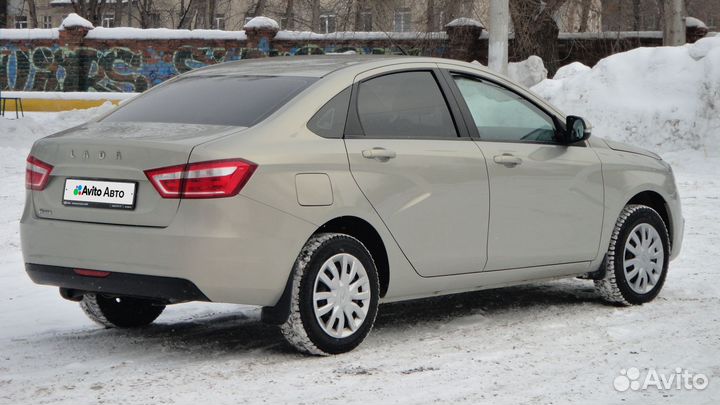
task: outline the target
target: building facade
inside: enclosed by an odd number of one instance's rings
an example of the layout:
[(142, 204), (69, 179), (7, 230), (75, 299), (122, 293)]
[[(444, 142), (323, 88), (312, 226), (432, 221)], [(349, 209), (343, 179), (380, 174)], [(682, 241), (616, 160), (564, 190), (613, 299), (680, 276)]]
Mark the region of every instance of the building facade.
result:
[[(7, 28), (48, 28), (57, 27), (65, 16), (73, 12), (83, 15), (97, 26), (112, 27), (124, 26), (148, 28), (172, 28), (240, 30), (248, 20), (257, 15), (271, 17), (280, 23), (282, 29), (326, 33), (341, 31), (384, 31), (388, 32), (443, 31), (445, 24), (459, 17), (469, 17), (477, 20), (487, 26), (489, 0), (103, 0), (0, 0), (7, 3), (5, 20)], [(555, 18), (561, 31), (599, 31), (601, 27), (600, 0), (569, 0)], [(590, 13), (583, 13), (583, 8), (590, 4)]]

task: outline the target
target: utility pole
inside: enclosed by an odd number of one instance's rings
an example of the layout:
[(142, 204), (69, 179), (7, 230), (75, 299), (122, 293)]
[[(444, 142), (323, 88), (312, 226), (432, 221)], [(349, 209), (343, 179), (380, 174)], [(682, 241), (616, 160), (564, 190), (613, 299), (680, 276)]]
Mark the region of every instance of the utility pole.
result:
[(664, 19), (663, 42), (664, 46), (679, 46), (686, 43), (685, 8), (685, 0), (665, 0), (664, 11)]
[(508, 43), (510, 16), (509, 9), (509, 0), (491, 0), (489, 12), (490, 17), (488, 58), (489, 60), (489, 68), (494, 71), (506, 75), (508, 67)]

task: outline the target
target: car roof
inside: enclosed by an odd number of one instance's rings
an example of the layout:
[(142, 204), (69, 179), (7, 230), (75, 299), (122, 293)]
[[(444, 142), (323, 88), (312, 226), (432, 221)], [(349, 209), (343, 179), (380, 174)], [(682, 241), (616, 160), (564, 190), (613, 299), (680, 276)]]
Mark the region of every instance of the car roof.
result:
[(192, 71), (190, 75), (253, 75), (322, 77), (339, 70), (352, 67), (360, 67), (366, 65), (374, 65), (378, 66), (405, 61), (420, 62), (448, 62), (448, 59), (395, 55), (314, 55), (310, 56), (294, 56), (259, 58), (228, 62), (213, 65)]

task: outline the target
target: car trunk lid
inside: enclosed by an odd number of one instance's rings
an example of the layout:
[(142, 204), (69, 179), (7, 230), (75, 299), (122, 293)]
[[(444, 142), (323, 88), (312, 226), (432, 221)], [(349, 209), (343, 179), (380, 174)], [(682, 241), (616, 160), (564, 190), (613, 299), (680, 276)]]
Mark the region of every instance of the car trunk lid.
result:
[[(180, 199), (163, 199), (145, 176), (145, 170), (166, 166), (186, 164), (193, 148), (197, 145), (242, 129), (237, 127), (184, 124), (116, 122), (89, 123), (37, 141), (31, 153), (36, 158), (53, 166), (49, 181), (45, 189), (31, 191), (35, 213), (40, 218), (85, 222), (141, 226), (164, 227), (170, 224), (177, 210)], [(134, 209), (115, 209), (81, 206), (64, 205), (65, 185), (67, 179), (77, 179), (94, 181), (127, 182), (136, 183)]]

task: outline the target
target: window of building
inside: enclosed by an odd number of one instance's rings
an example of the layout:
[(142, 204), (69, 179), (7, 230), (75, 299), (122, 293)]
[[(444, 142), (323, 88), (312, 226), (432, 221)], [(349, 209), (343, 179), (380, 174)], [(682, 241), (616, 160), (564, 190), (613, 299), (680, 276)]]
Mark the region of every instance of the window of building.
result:
[(411, 13), (410, 8), (400, 8), (395, 11), (394, 18), (394, 32), (409, 32), (411, 29)]
[(214, 20), (214, 28), (218, 30), (225, 30), (225, 14), (216, 14)]
[(158, 13), (152, 13), (148, 14), (148, 21), (149, 27), (155, 28), (160, 27), (160, 14)]
[(111, 28), (115, 26), (115, 13), (111, 11), (103, 13), (102, 18), (102, 26), (106, 28)]
[(15, 28), (19, 29), (23, 29), (28, 28), (28, 23), (27, 16), (21, 16), (23, 15), (19, 16), (15, 16)]
[(371, 11), (367, 10), (360, 12), (360, 25), (357, 29), (361, 31), (372, 31), (373, 29), (373, 15)]
[(337, 15), (333, 13), (324, 13), (320, 15), (320, 33), (331, 33), (336, 31)]
[(53, 28), (53, 25), (52, 16), (43, 16), (42, 25), (42, 27), (48, 29)]

